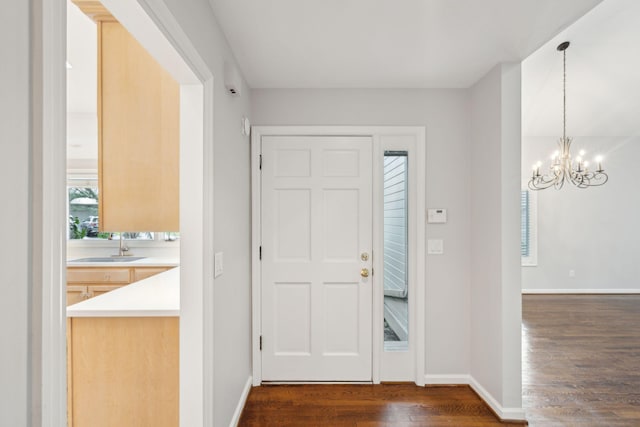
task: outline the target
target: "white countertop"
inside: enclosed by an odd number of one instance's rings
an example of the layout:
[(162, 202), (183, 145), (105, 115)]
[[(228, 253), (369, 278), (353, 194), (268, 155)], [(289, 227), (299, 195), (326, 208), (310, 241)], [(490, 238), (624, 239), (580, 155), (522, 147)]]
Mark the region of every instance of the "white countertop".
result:
[[(145, 279), (67, 307), (67, 317), (177, 317), (180, 313), (180, 267), (172, 269)], [(122, 264), (130, 265), (132, 262)]]
[[(75, 262), (74, 259), (82, 259), (76, 256), (76, 258), (67, 259), (67, 266), (70, 267), (143, 267), (166, 266), (179, 266), (179, 258), (155, 257), (145, 257), (139, 260), (119, 262)], [(109, 258), (108, 256), (106, 257), (96, 257), (99, 258)]]

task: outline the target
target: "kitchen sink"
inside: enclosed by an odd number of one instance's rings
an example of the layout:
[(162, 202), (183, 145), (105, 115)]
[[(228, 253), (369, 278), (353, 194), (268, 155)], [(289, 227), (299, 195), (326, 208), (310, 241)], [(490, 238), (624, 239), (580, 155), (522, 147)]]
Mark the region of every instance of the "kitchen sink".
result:
[(110, 257), (90, 257), (71, 260), (68, 262), (129, 262), (139, 260), (146, 258), (146, 257), (122, 256), (112, 256)]

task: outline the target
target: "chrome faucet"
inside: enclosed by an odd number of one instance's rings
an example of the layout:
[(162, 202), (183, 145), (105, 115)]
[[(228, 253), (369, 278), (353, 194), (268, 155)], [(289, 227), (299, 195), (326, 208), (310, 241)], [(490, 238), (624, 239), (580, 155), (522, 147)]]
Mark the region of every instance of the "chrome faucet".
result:
[(127, 252), (129, 251), (129, 247), (128, 247), (123, 243), (124, 241), (124, 233), (122, 232), (120, 232), (119, 247), (119, 251), (118, 256), (128, 256)]

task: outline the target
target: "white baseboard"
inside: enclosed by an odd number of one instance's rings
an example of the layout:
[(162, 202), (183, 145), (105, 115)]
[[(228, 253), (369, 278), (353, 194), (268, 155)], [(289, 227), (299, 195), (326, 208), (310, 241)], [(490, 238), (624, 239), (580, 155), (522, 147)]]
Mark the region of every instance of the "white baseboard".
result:
[(433, 375), (425, 374), (425, 386), (434, 385), (470, 385), (470, 376), (462, 374), (440, 375)]
[(523, 289), (521, 294), (640, 294), (640, 289)]
[(520, 408), (503, 408), (494, 397), (481, 386), (471, 375), (456, 374), (450, 375), (425, 375), (425, 382), (427, 386), (432, 385), (469, 385), (492, 410), (503, 421), (511, 420), (516, 421), (523, 421), (526, 419), (524, 409)]
[(514, 420), (512, 421), (522, 421), (526, 420), (524, 408), (503, 408), (494, 397), (471, 376), (469, 384), (472, 388), (491, 408), (502, 421)]
[(253, 377), (249, 376), (241, 395), (239, 401), (237, 405), (230, 423), (230, 427), (237, 427), (248, 397), (250, 391), (252, 387), (252, 378)]

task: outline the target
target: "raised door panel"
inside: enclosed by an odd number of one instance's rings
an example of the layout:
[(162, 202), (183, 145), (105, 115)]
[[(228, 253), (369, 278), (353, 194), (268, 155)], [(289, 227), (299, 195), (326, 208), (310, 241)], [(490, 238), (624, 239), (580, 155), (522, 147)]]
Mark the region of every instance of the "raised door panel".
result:
[(102, 231), (178, 231), (179, 225), (179, 85), (118, 22), (99, 22), (99, 164), (100, 226)]

